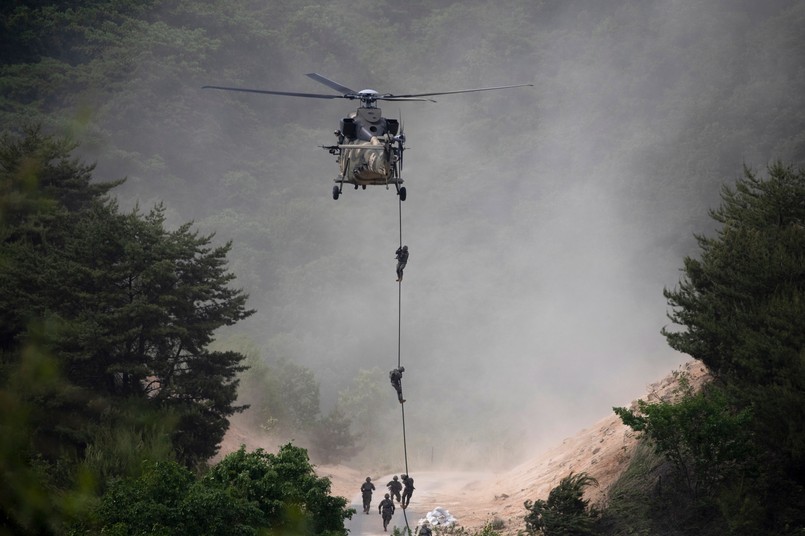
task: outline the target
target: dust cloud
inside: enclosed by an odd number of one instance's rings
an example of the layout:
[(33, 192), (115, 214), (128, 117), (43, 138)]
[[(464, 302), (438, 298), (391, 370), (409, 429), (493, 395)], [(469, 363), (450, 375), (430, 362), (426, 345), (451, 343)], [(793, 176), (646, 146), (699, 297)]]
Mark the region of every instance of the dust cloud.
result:
[[(398, 365), (398, 311), (410, 463), (418, 467), (509, 465), (608, 415), (687, 359), (668, 348), (659, 330), (668, 323), (662, 289), (676, 285), (683, 256), (696, 253), (693, 231), (708, 231), (707, 209), (717, 204), (719, 187), (739, 175), (743, 163), (762, 169), (769, 159), (802, 157), (802, 144), (759, 145), (730, 126), (747, 118), (763, 120), (762, 111), (775, 104), (761, 87), (730, 85), (745, 74), (764, 72), (764, 58), (780, 56), (792, 64), (787, 42), (763, 42), (750, 1), (731, 11), (731, 2), (567, 2), (553, 8), (527, 2), (503, 2), (498, 8), (473, 2), (444, 8), (445, 17), (420, 28), (428, 12), (404, 13), (412, 21), (393, 49), (377, 48), (385, 62), (366, 62), (359, 50), (335, 56), (316, 41), (306, 53), (272, 50), (275, 68), (238, 82), (243, 86), (307, 92), (330, 91), (302, 75), (313, 70), (352, 88), (403, 94), (532, 82), (536, 87), (437, 97), (438, 103), (380, 103), (386, 117), (402, 117), (408, 141), (403, 174), (409, 195), (400, 212), (393, 188), (346, 189), (337, 202), (329, 196), (337, 165), (332, 157), (316, 146), (333, 143), (332, 131), (355, 104), (255, 95), (199, 94), (199, 108), (210, 112), (193, 142), (218, 157), (187, 171), (227, 185), (227, 194), (203, 200), (201, 216), (181, 196), (202, 197), (204, 192), (164, 195), (179, 222), (195, 218), (199, 226), (233, 242), (232, 267), (258, 313), (229, 332), (247, 333), (266, 359), (288, 358), (315, 371), (326, 411), (361, 370), (390, 370)], [(355, 455), (356, 465), (393, 468), (401, 456), (399, 409), (388, 381), (382, 380), (383, 412), (376, 420), (384, 442)], [(401, 238), (411, 253), (398, 304), (394, 254)], [(768, 26), (788, 8), (801, 15), (792, 2), (778, 2), (761, 11)], [(205, 83), (227, 85), (225, 65), (206, 65)], [(148, 200), (148, 179), (135, 177), (125, 194)], [(232, 118), (246, 107), (265, 121), (239, 124)], [(747, 110), (734, 102), (738, 89), (751, 95), (757, 110)], [(281, 146), (269, 146), (261, 133), (284, 130)], [(423, 55), (416, 40), (435, 42), (434, 34), (445, 43)], [(218, 154), (214, 146), (225, 141), (239, 149), (237, 154)], [(486, 26), (484, 16), (506, 22)], [(266, 53), (243, 48), (242, 55)]]

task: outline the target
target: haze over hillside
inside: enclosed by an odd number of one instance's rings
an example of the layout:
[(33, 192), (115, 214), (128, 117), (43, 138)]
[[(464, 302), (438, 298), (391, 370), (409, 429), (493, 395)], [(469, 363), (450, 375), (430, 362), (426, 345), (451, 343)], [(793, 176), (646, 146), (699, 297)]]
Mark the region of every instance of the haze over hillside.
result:
[[(409, 197), (402, 205), (402, 239), (412, 251), (402, 290), (401, 346), (412, 462), (448, 462), (457, 449), (474, 461), (505, 451), (514, 457), (548, 445), (609, 413), (612, 404), (624, 404), (647, 383), (686, 359), (669, 349), (659, 330), (667, 323), (662, 288), (676, 285), (683, 256), (694, 252), (693, 232), (708, 232), (707, 209), (717, 204), (720, 185), (738, 176), (744, 164), (760, 170), (775, 158), (800, 164), (805, 158), (802, 112), (805, 5), (798, 1), (552, 2), (327, 2), (271, 3), (244, 1), (187, 14), (168, 4), (156, 20), (176, 30), (173, 41), (161, 35), (159, 23), (143, 29), (140, 42), (130, 43), (131, 77), (111, 87), (95, 88), (111, 99), (103, 109), (90, 109), (84, 149), (96, 160), (101, 178), (130, 177), (121, 191), (123, 205), (166, 203), (172, 223), (191, 220), (223, 241), (233, 239), (232, 267), (257, 314), (220, 337), (227, 344), (250, 340), (265, 360), (288, 359), (313, 369), (328, 408), (362, 369), (390, 370), (397, 364), (397, 286), (394, 280), (394, 251), (400, 239), (397, 196), (381, 187), (346, 192), (337, 202), (329, 196), (337, 164), (319, 145), (331, 144), (340, 118), (352, 111), (355, 103), (201, 91), (202, 84), (217, 84), (303, 92), (328, 91), (303, 75), (315, 71), (350, 87), (398, 93), (436, 91), (530, 82), (536, 87), (437, 98), (437, 103), (384, 103), (385, 115), (403, 118), (408, 145), (403, 173)], [(372, 424), (397, 435), (398, 415), (391, 388), (383, 385), (382, 410)], [(168, 53), (153, 58), (145, 45), (163, 40)]]
[[(433, 467), (419, 467), (414, 475), (417, 485), (407, 517), (408, 524), (417, 524), (423, 514), (439, 507), (446, 509), (463, 529), (480, 531), (493, 520), (503, 521), (503, 534), (518, 534), (525, 530), (524, 516), (526, 511), (523, 505), (526, 500), (546, 500), (551, 490), (570, 474), (586, 473), (596, 479), (598, 485), (587, 487), (583, 497), (601, 509), (609, 502), (612, 488), (637, 454), (638, 436), (613, 413), (586, 426), (545, 449), (536, 449), (521, 463), (492, 471), (495, 460), (477, 464), (468, 471), (443, 471)], [(331, 479), (333, 493), (348, 498), (357, 510), (361, 505), (359, 486), (368, 472), (381, 492), (389, 478), (384, 472), (381, 477), (376, 468), (357, 468), (339, 464), (318, 466), (317, 473)], [(650, 401), (673, 400), (678, 394), (680, 372), (697, 391), (710, 377), (700, 363), (691, 360), (649, 386), (638, 398)], [(274, 448), (269, 440), (244, 433), (237, 426), (228, 433), (222, 449), (226, 453), (245, 443), (248, 448)], [(378, 517), (374, 515), (364, 520), (359, 515), (347, 524), (351, 534), (377, 534), (381, 532)], [(398, 509), (392, 523), (402, 527), (406, 520)], [(653, 486), (656, 482), (649, 480), (648, 485)]]

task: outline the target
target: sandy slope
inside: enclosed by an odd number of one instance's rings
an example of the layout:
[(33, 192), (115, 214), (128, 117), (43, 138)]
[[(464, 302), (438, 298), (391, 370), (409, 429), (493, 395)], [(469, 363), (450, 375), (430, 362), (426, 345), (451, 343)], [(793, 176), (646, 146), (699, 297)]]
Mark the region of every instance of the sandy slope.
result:
[[(595, 504), (605, 504), (609, 488), (628, 465), (636, 444), (635, 435), (612, 414), (548, 450), (538, 453), (532, 458), (507, 471), (495, 474), (487, 473), (422, 472), (414, 475), (418, 483), (412, 502), (417, 504), (418, 510), (428, 511), (438, 506), (444, 507), (458, 519), (460, 525), (468, 529), (478, 529), (494, 519), (504, 520), (507, 534), (523, 528), (524, 500), (546, 499), (549, 492), (559, 481), (570, 473), (586, 472), (598, 480), (599, 486), (588, 489), (587, 497)], [(333, 493), (353, 500), (365, 475), (348, 466), (317, 466), (318, 473), (331, 479)], [(255, 437), (234, 425), (222, 444), (222, 453), (230, 452), (243, 443), (250, 449), (260, 447), (274, 451), (278, 445), (266, 444), (264, 438)], [(676, 382), (672, 374), (651, 386), (640, 398), (651, 400), (671, 397)], [(695, 362), (689, 362), (679, 369), (689, 374), (695, 387), (707, 380), (704, 368)]]

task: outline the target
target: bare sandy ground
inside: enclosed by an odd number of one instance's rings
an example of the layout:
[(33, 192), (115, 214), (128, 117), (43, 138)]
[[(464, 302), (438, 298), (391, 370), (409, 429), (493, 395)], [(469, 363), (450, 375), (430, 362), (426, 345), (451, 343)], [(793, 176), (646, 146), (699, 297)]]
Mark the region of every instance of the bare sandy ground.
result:
[[(537, 453), (533, 457), (507, 471), (496, 473), (474, 472), (421, 472), (414, 474), (417, 484), (412, 503), (418, 511), (427, 512), (438, 506), (445, 508), (457, 519), (460, 526), (470, 530), (480, 529), (496, 519), (505, 522), (504, 532), (511, 534), (524, 529), (523, 516), (525, 512), (523, 504), (526, 500), (546, 499), (551, 489), (570, 473), (585, 472), (597, 479), (599, 486), (588, 488), (586, 497), (594, 504), (604, 505), (611, 486), (628, 466), (637, 443), (635, 435), (616, 415), (612, 414), (550, 449)], [(318, 475), (329, 477), (332, 483), (332, 493), (357, 502), (356, 492), (366, 475), (345, 465), (321, 465), (316, 468)], [(243, 443), (250, 449), (260, 447), (273, 452), (278, 445), (262, 443), (266, 438), (259, 438), (233, 425), (222, 444), (222, 455), (235, 450)], [(671, 374), (662, 380), (649, 386), (647, 392), (638, 397), (646, 400), (669, 399), (676, 385), (675, 376)], [(699, 386), (708, 379), (703, 366), (691, 361), (682, 366), (678, 372), (688, 372), (693, 386)], [(376, 492), (384, 493), (381, 483)]]

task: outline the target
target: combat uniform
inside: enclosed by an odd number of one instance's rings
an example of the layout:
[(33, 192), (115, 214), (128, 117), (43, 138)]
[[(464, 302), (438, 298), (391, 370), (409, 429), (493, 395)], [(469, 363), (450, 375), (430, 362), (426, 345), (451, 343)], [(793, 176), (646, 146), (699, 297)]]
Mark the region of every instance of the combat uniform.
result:
[(399, 402), (404, 403), (405, 401), (402, 395), (402, 389), (401, 385), (402, 373), (406, 370), (402, 366), (389, 372), (390, 381), (397, 393)]
[(391, 497), (396, 499), (399, 503), (401, 501), (401, 497), (400, 493), (402, 490), (402, 483), (399, 481), (397, 476), (395, 475), (391, 481), (387, 485), (387, 487), (391, 493)]
[(410, 501), (412, 494), (414, 490), (414, 482), (413, 478), (407, 475), (402, 475), (402, 481), (404, 485), (404, 489), (402, 494), (401, 507), (405, 509), (408, 505)]
[(407, 244), (397, 249), (395, 253), (397, 258), (398, 262), (396, 270), (397, 276), (397, 281), (401, 282), (403, 278), (403, 271), (406, 265), (409, 256)]
[(369, 477), (367, 477), (366, 481), (362, 484), (360, 489), (362, 494), (363, 503), (363, 507), (364, 513), (369, 514), (370, 510), (370, 505), (372, 496), (372, 492), (376, 489), (374, 485)]
[(389, 498), (389, 494), (386, 494), (384, 499), (379, 505), (379, 513), (382, 515), (384, 531), (387, 531), (387, 527), (394, 513), (395, 509), (394, 502)]

